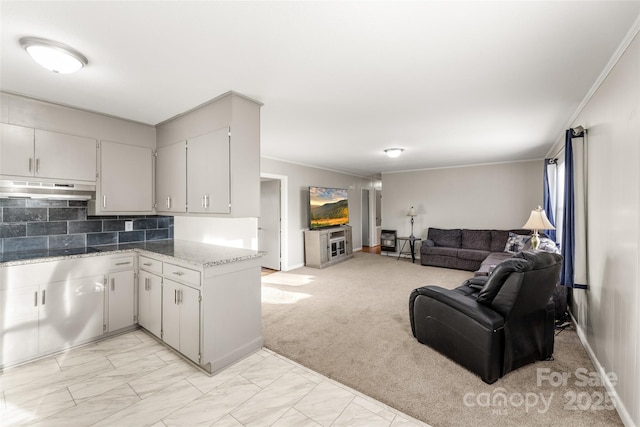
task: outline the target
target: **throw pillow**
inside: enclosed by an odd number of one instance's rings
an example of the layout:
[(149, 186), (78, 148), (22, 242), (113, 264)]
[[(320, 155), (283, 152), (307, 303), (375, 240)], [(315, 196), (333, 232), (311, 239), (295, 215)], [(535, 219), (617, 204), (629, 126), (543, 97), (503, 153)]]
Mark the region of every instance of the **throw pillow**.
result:
[(521, 235), (510, 232), (505, 247), (504, 252), (515, 253), (522, 251), (525, 247), (526, 243), (530, 241), (531, 237), (530, 235)]
[[(558, 253), (559, 255), (560, 251), (556, 243), (552, 239), (545, 237), (540, 237), (540, 243), (537, 250), (553, 253)], [(532, 250), (531, 239), (525, 244), (524, 250)]]

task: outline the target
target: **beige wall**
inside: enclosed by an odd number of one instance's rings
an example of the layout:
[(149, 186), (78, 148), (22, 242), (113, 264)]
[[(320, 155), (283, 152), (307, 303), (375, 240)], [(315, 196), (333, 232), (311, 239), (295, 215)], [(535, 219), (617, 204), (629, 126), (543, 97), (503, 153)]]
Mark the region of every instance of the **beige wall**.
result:
[(304, 240), (303, 231), (309, 228), (308, 219), (308, 186), (321, 186), (348, 189), (350, 224), (353, 228), (353, 250), (359, 250), (362, 246), (361, 221), (362, 210), (361, 206), (362, 188), (372, 188), (372, 180), (350, 175), (266, 158), (261, 158), (261, 173), (283, 176), (287, 177), (288, 187), (287, 194), (288, 198), (286, 241), (286, 251), (282, 254), (287, 257), (283, 263), (289, 269), (297, 268), (304, 265)]
[(414, 236), (425, 238), (428, 227), (445, 228), (506, 229), (519, 228), (526, 222), (532, 209), (541, 204), (543, 199), (542, 188), (543, 160), (418, 171), (398, 173), (384, 173), (382, 179), (382, 219), (383, 229), (397, 230), (399, 236), (408, 236), (410, 232), (410, 221), (406, 214), (413, 205), (418, 215), (414, 218)]
[(597, 365), (605, 371), (616, 373), (619, 380), (615, 390), (622, 404), (618, 409), (626, 425), (640, 425), (640, 314), (639, 268), (640, 217), (640, 36), (636, 37), (630, 46), (579, 115), (572, 126), (582, 125), (588, 129), (587, 145), (588, 161), (588, 290), (575, 290), (572, 311), (579, 323), (579, 328)]

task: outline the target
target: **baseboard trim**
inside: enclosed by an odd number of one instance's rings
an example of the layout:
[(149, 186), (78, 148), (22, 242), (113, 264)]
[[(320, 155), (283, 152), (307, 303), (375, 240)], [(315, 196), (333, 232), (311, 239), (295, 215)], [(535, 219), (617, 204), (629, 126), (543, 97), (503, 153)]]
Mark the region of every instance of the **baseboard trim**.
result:
[(603, 382), (606, 389), (623, 423), (627, 427), (637, 427), (619, 396), (615, 388), (608, 377), (606, 371), (595, 354), (588, 341), (586, 334), (579, 323), (578, 323), (570, 310), (569, 309), (569, 314), (575, 327), (578, 336), (589, 357)]

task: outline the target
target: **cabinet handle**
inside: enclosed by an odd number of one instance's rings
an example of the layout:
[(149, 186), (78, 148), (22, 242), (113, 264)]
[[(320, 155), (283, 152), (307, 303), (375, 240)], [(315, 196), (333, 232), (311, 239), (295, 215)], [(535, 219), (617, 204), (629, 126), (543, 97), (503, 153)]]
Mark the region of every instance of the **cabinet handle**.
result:
[(183, 292), (184, 291), (180, 290), (178, 292), (178, 304), (181, 304), (182, 302), (182, 296)]
[(35, 172), (38, 173), (40, 172), (40, 159), (38, 158), (37, 157), (36, 162)]
[(174, 290), (174, 304), (177, 305), (177, 290)]
[(107, 196), (105, 195), (103, 195), (103, 208), (106, 208), (107, 206)]
[(181, 276), (185, 274), (184, 272), (179, 271), (175, 271), (171, 273), (178, 276)]
[(171, 207), (171, 197), (169, 196), (167, 196), (166, 205), (166, 206), (169, 210)]
[(29, 158), (29, 172), (32, 172), (33, 168), (33, 158)]
[(114, 264), (117, 266), (124, 265), (128, 265), (132, 262), (121, 262)]
[(152, 263), (146, 262), (142, 264), (145, 266), (152, 266)]
[(115, 278), (112, 278), (111, 281), (111, 291), (115, 291)]
[(37, 296), (38, 292), (36, 292), (38, 291), (34, 292), (34, 306), (36, 306), (37, 308), (38, 302), (38, 298)]
[(44, 289), (42, 292), (42, 305), (46, 305), (45, 304), (46, 291)]

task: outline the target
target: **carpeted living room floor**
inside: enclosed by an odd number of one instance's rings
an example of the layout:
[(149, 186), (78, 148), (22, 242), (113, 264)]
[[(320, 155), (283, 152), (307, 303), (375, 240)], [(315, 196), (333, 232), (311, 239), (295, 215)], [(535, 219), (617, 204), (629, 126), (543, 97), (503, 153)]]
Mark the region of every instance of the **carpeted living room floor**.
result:
[[(594, 380), (582, 381), (575, 370), (581, 368), (588, 374), (595, 370), (575, 331), (567, 329), (556, 335), (554, 360), (537, 362), (510, 373), (490, 386), (476, 376), (413, 338), (409, 322), (408, 297), (412, 289), (431, 283), (452, 289), (471, 276), (470, 272), (422, 266), (406, 260), (375, 254), (357, 252), (352, 259), (322, 270), (304, 267), (290, 272), (280, 272), (262, 276), (263, 323), (265, 347), (433, 426), (503, 426), (526, 425), (603, 426), (623, 425), (613, 406), (606, 398), (606, 390)], [(568, 376), (565, 381), (553, 382), (562, 376)]]

